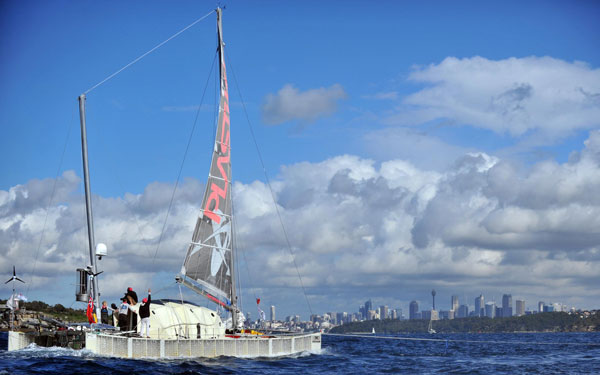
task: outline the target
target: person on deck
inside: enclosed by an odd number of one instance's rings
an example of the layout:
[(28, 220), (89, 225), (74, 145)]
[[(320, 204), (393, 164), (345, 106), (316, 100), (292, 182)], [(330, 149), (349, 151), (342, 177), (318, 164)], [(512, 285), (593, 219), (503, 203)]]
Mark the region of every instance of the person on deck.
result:
[(103, 301), (102, 303), (101, 312), (101, 323), (104, 324), (109, 324), (109, 310), (107, 305), (107, 301)]
[(126, 294), (126, 298), (127, 298), (130, 306), (130, 310), (131, 310), (128, 314), (128, 319), (130, 330), (137, 330), (137, 315), (136, 311), (132, 307), (136, 305), (138, 302), (138, 298), (137, 294), (133, 289), (132, 287), (128, 287)]
[(134, 304), (134, 305), (138, 303), (138, 298), (137, 294), (133, 289), (132, 287), (128, 287), (126, 294), (126, 295), (131, 297), (135, 303)]
[(150, 322), (150, 315), (151, 293), (151, 289), (148, 289), (148, 297), (143, 299), (140, 307), (139, 308), (139, 313), (141, 320), (141, 329), (140, 336), (143, 337), (150, 338), (149, 334)]
[(111, 321), (113, 326), (117, 327), (118, 325), (118, 323), (119, 309), (116, 304), (112, 303), (111, 306), (112, 314), (112, 318), (109, 320)]
[(129, 309), (130, 307), (128, 303), (127, 298), (123, 297), (122, 302), (119, 308), (119, 312), (118, 325), (120, 327), (120, 331), (128, 331), (130, 330), (128, 316)]

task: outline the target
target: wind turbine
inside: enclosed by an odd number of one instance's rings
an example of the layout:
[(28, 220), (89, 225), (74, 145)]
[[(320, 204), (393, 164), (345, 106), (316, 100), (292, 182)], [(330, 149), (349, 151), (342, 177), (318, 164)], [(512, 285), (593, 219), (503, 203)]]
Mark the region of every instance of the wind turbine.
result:
[(25, 283), (24, 281), (16, 276), (16, 272), (14, 264), (13, 267), (13, 275), (10, 279), (5, 282), (5, 284), (7, 284), (12, 281), (12, 295), (11, 300), (12, 298), (11, 309), (11, 322), (10, 327), (11, 331), (13, 329), (14, 321), (14, 309), (16, 301), (15, 300), (15, 281), (19, 281), (20, 282)]
[[(15, 280), (19, 281), (23, 283), (25, 283), (25, 282), (16, 276), (15, 266), (13, 264), (13, 276), (7, 281), (4, 283), (6, 284), (12, 281), (16, 281)], [(13, 287), (13, 291), (14, 293), (14, 289)]]

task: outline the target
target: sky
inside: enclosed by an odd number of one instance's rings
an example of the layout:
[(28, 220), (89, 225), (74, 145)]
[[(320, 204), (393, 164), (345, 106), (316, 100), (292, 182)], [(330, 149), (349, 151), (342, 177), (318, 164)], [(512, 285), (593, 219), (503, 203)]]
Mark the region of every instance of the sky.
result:
[[(452, 294), (470, 306), (478, 294), (498, 303), (505, 292), (534, 309), (538, 301), (557, 302), (580, 308), (600, 308), (600, 46), (599, 3), (582, 1), (422, 2), (368, 1), (325, 2), (227, 1), (223, 17), (231, 101), (233, 193), (237, 224), (238, 268), (243, 308), (256, 318), (255, 297), (265, 306), (276, 305), (278, 317), (356, 310), (366, 301), (407, 311), (411, 299), (430, 309), (430, 289), (437, 289), (437, 307), (448, 310)], [(0, 277), (10, 278), (13, 264), (27, 284), (19, 288), (28, 298), (82, 308), (74, 299), (75, 269), (88, 263), (77, 96), (215, 8), (211, 1), (21, 1), (0, 3)], [(199, 211), (213, 143), (217, 86), (215, 81), (216, 17), (213, 13), (124, 71), (87, 93), (87, 125), (96, 240), (107, 244), (109, 255), (99, 262), (102, 298), (114, 302), (130, 285), (140, 293), (151, 287), (155, 296), (172, 298), (180, 293), (172, 280), (181, 267)], [(294, 257), (290, 256), (275, 204), (287, 233)], [(0, 295), (10, 296), (11, 286), (2, 284)], [(167, 212), (176, 185), (171, 212)]]

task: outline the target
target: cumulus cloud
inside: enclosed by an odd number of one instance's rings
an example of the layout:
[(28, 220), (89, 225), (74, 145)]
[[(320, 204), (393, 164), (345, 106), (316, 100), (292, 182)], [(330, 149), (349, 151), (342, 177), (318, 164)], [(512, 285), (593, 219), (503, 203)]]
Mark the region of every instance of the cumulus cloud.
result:
[[(589, 307), (589, 299), (600, 297), (597, 286), (600, 263), (600, 201), (596, 194), (600, 189), (600, 131), (592, 131), (582, 150), (574, 153), (567, 163), (545, 161), (526, 168), (484, 153), (469, 152), (458, 158), (451, 168), (443, 173), (426, 170), (398, 158), (381, 163), (351, 155), (342, 155), (316, 163), (303, 162), (283, 167), (272, 186), (277, 206), (271, 201), (271, 189), (261, 181), (234, 184), (239, 270), (247, 294), (260, 293), (267, 304), (288, 305), (288, 313), (305, 309), (294, 262), (287, 249), (287, 241), (278, 222), (280, 214), (300, 273), (316, 309), (349, 310), (370, 296), (392, 306), (405, 306), (409, 300), (423, 296), (434, 286), (440, 294), (476, 295), (483, 292), (489, 297), (507, 292), (529, 301), (543, 299)], [(165, 183), (151, 183), (142, 194), (113, 198), (95, 197), (97, 240), (109, 244), (110, 256), (102, 260), (104, 290), (121, 290), (125, 283), (142, 290), (158, 271), (172, 275), (178, 271), (196, 219), (203, 189), (200, 182), (189, 179), (182, 184), (156, 259), (154, 257), (173, 185)], [(40, 292), (59, 277), (87, 263), (83, 199), (78, 192), (79, 178), (69, 171), (58, 180), (56, 199), (50, 206), (47, 229), (38, 258), (36, 277), (31, 288)], [(52, 180), (33, 181), (0, 192), (0, 266), (7, 278), (12, 265), (29, 273), (42, 229)]]
[(337, 109), (337, 105), (338, 101), (347, 97), (346, 93), (341, 85), (335, 84), (329, 87), (323, 87), (301, 91), (289, 83), (283, 87), (275, 94), (268, 94), (265, 98), (262, 108), (263, 121), (267, 124), (276, 125), (286, 122), (296, 120), (309, 123), (314, 121), (319, 118), (333, 114)]
[(600, 69), (594, 69), (582, 62), (569, 62), (549, 57), (510, 58), (502, 60), (490, 60), (482, 57), (462, 58), (448, 57), (438, 64), (415, 68), (408, 78), (412, 81), (425, 84), (424, 88), (404, 98), (396, 113), (387, 118), (387, 122), (402, 125), (422, 123), (438, 119), (448, 119), (464, 124), (518, 137), (530, 132), (538, 132), (548, 139), (553, 140), (578, 130), (597, 128), (600, 124)]

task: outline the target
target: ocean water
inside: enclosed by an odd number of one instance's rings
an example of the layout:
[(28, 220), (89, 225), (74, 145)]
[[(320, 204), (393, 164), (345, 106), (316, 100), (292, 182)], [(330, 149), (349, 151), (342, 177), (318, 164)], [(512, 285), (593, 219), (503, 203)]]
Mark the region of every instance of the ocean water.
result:
[[(20, 351), (7, 352), (7, 335), (4, 331), (0, 336), (0, 374), (130, 374), (141, 373), (188, 374), (398, 374), (600, 374), (600, 333), (552, 333), (508, 334), (399, 335), (392, 339), (371, 336), (355, 337), (323, 336), (321, 352), (316, 353), (306, 352), (296, 356), (271, 358), (245, 359), (226, 357), (211, 359), (127, 360), (96, 356), (86, 351), (77, 351), (68, 349), (31, 347)], [(433, 337), (443, 341), (424, 341), (396, 339), (400, 338), (427, 339)]]

